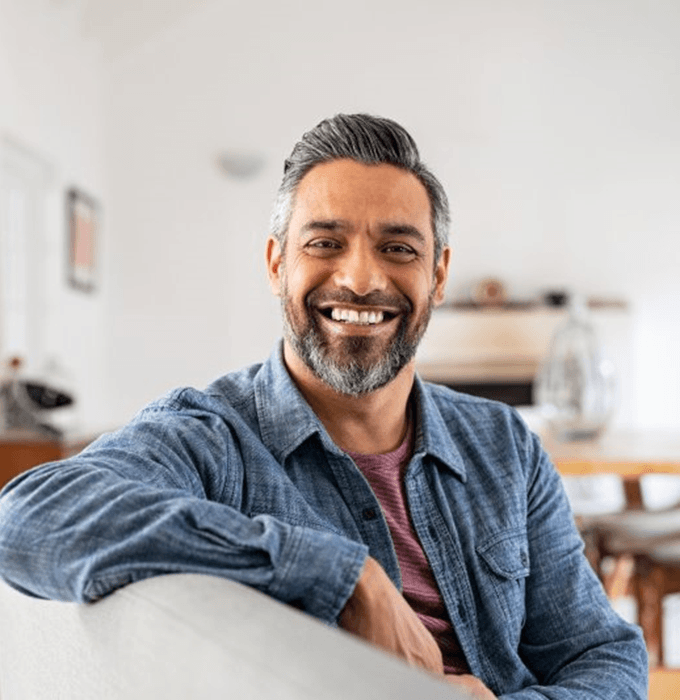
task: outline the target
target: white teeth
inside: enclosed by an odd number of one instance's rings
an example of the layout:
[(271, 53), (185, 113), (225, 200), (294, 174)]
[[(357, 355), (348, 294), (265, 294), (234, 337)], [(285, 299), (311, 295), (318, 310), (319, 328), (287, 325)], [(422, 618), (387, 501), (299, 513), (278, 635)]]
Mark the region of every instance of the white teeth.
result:
[(365, 311), (359, 312), (355, 310), (334, 307), (331, 311), (331, 318), (336, 321), (347, 322), (360, 325), (371, 325), (383, 322), (383, 311), (373, 312), (369, 312)]

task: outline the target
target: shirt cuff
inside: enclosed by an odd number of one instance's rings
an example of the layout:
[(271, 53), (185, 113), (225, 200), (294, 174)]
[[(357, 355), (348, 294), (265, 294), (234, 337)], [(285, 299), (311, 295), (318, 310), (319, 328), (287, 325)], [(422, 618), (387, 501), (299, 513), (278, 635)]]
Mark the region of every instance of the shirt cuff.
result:
[(353, 592), (368, 554), (368, 546), (335, 534), (302, 527), (293, 527), (281, 551), (281, 566), (275, 568), (277, 573), (269, 588), (272, 596), (295, 605), (317, 618), (331, 624), (335, 624), (340, 613)]

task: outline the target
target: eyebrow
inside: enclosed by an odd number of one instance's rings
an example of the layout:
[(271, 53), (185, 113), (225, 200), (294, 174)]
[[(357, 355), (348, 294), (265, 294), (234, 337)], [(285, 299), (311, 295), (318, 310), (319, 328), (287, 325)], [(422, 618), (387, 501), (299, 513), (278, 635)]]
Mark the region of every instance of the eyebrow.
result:
[[(407, 237), (417, 240), (421, 245), (426, 245), (426, 238), (418, 228), (410, 224), (394, 223), (384, 223), (379, 226), (380, 233), (384, 236), (394, 235)], [(310, 234), (315, 231), (331, 231), (346, 230), (350, 228), (350, 224), (346, 221), (333, 219), (325, 220), (312, 220), (303, 225), (301, 229), (301, 234)]]
[(415, 239), (424, 246), (426, 243), (426, 239), (422, 232), (416, 227), (409, 224), (400, 224), (396, 223), (394, 224), (387, 224), (381, 225), (380, 230), (383, 235), (393, 235), (404, 236)]
[(301, 229), (301, 233), (309, 233), (320, 230), (331, 231), (348, 228), (348, 224), (339, 220), (312, 220), (303, 225)]

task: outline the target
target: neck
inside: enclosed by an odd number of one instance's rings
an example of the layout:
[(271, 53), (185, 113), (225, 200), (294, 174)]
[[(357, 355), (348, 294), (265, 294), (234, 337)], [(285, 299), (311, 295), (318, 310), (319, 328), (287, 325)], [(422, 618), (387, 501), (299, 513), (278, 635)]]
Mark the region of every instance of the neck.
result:
[(341, 449), (367, 454), (380, 454), (396, 450), (404, 439), (408, 428), (408, 401), (414, 381), (415, 365), (414, 360), (405, 366), (391, 382), (370, 394), (354, 397), (343, 395), (330, 388), (313, 373), (284, 340), (284, 358), (286, 366), (297, 386), (326, 429), (333, 440)]

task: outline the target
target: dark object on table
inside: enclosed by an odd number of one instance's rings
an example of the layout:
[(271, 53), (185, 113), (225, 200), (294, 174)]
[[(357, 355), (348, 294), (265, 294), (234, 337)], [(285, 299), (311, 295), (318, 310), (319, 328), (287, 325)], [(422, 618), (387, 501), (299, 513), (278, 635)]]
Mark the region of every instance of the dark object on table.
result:
[(73, 397), (66, 393), (54, 389), (47, 385), (36, 382), (19, 380), (5, 382), (0, 388), (0, 412), (4, 417), (4, 428), (9, 431), (14, 430), (27, 431), (50, 437), (62, 437), (62, 431), (45, 421), (42, 414), (46, 411), (67, 406), (73, 404)]
[(569, 298), (569, 294), (564, 291), (553, 290), (545, 293), (544, 298), (546, 305), (553, 307), (561, 307), (567, 305)]
[(51, 409), (71, 405), (73, 401), (72, 397), (62, 392), (52, 389), (46, 385), (33, 382), (22, 382), (25, 391), (33, 404), (42, 409)]

